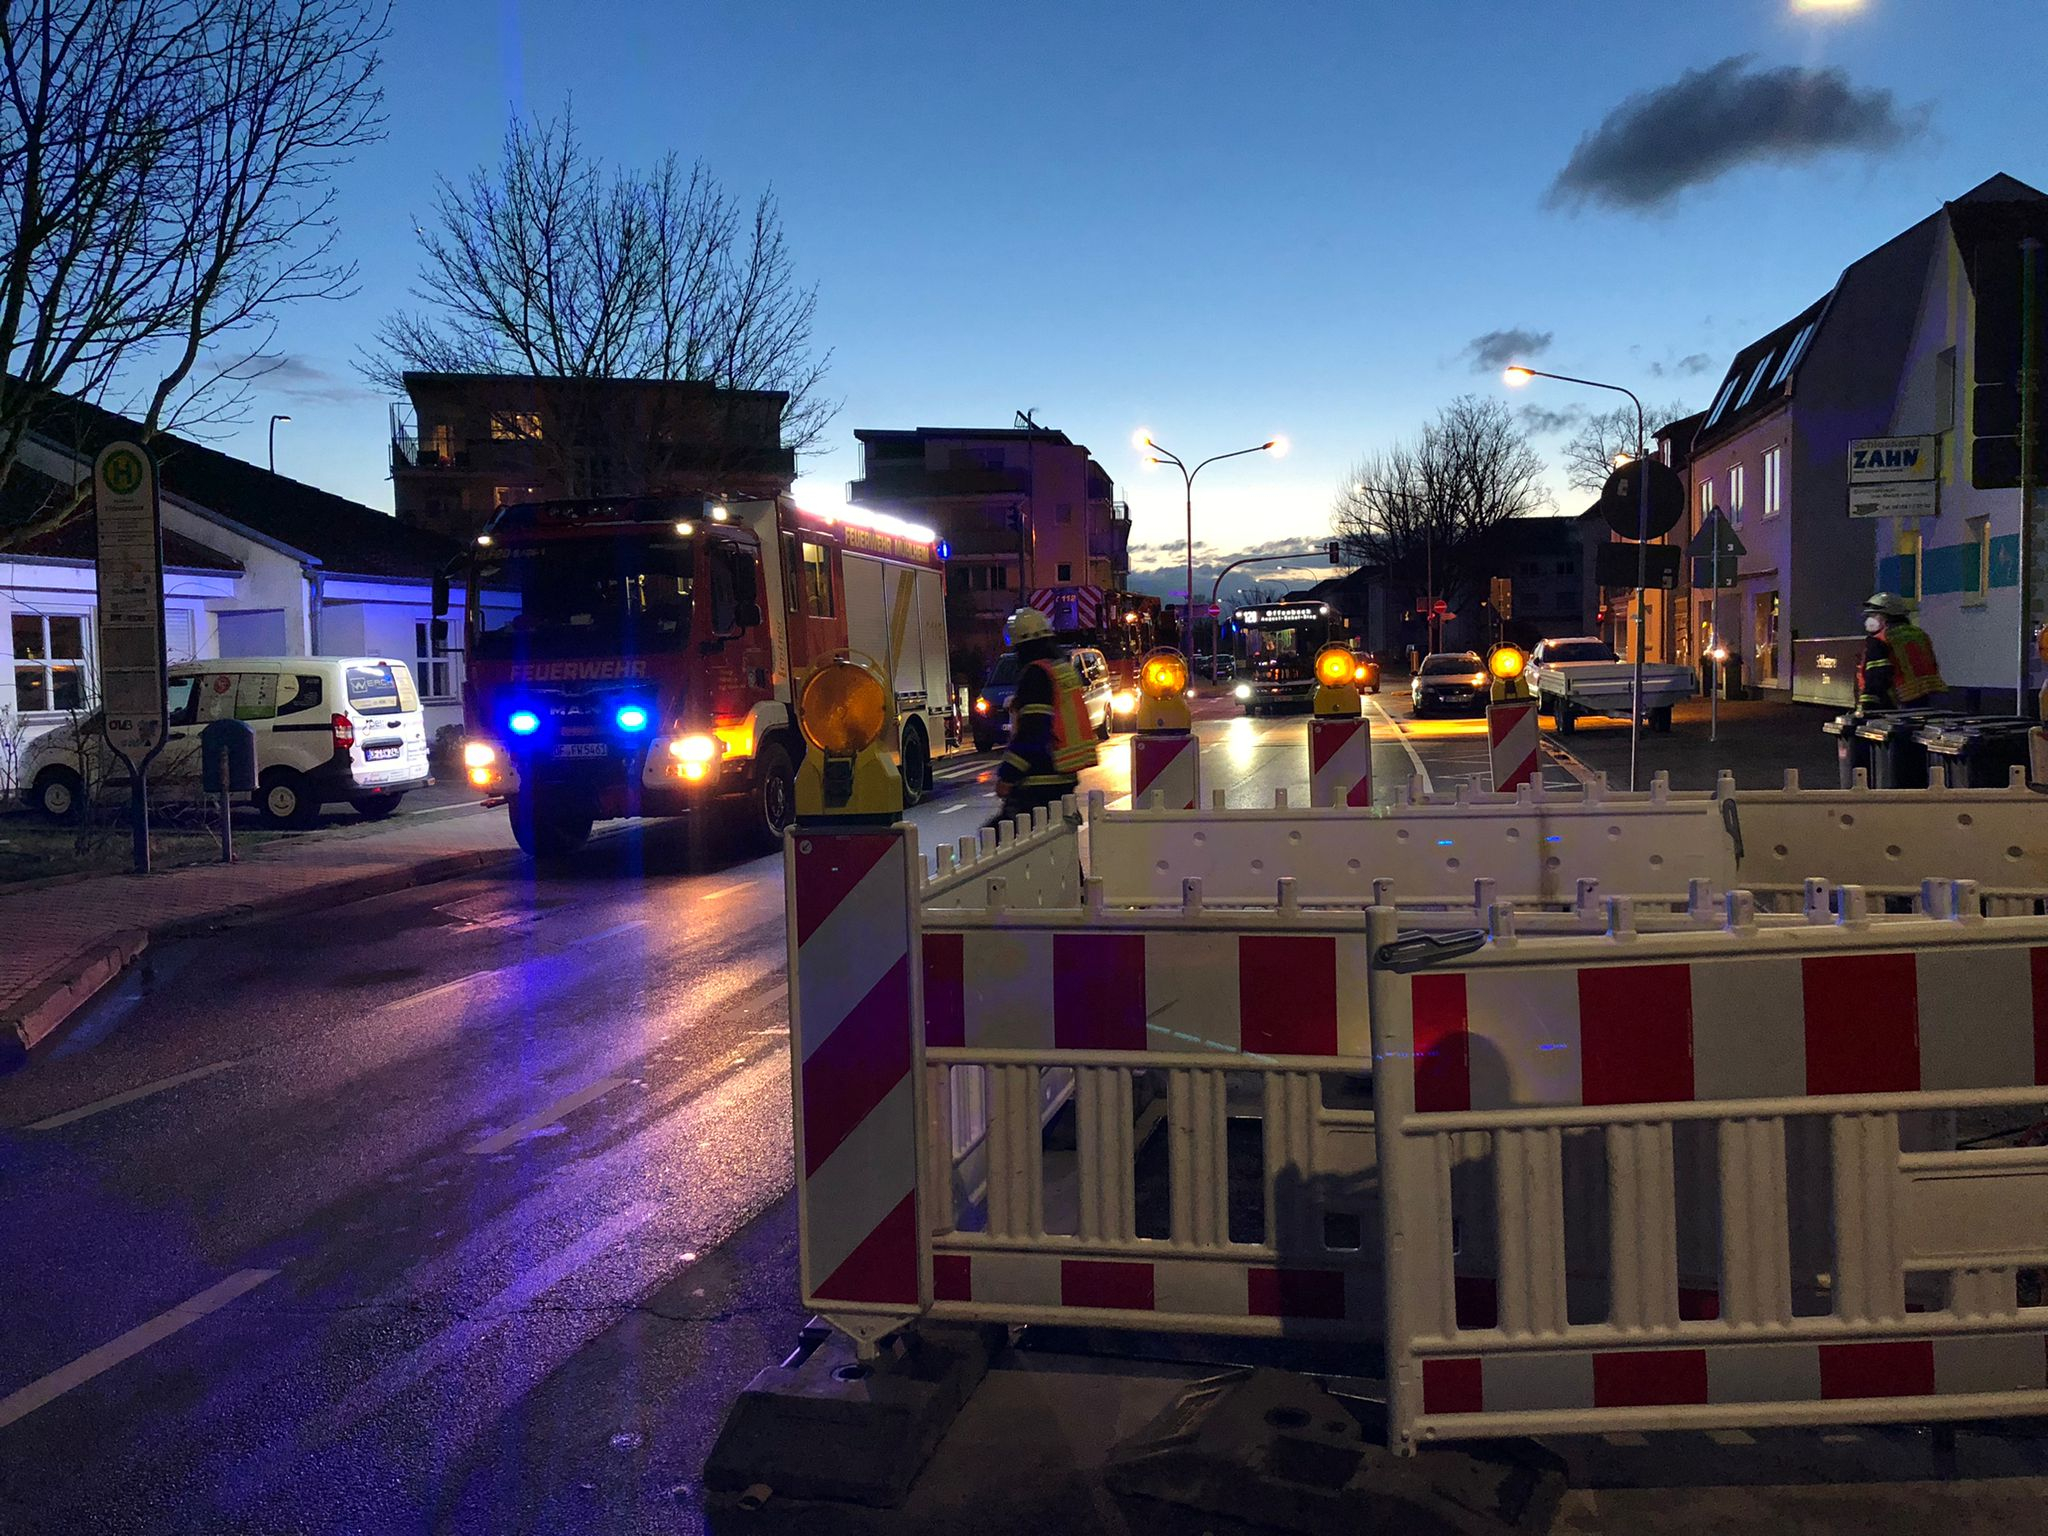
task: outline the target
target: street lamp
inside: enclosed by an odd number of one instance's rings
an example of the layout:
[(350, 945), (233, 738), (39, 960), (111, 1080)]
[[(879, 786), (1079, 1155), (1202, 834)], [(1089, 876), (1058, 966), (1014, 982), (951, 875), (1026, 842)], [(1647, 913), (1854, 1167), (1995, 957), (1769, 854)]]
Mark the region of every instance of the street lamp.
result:
[[(1212, 456), (1197, 463), (1191, 468), (1178, 456), (1155, 442), (1147, 429), (1139, 428), (1133, 435), (1134, 446), (1147, 455), (1148, 463), (1170, 463), (1181, 471), (1184, 477), (1186, 530), (1186, 607), (1187, 621), (1184, 639), (1191, 642), (1194, 636), (1193, 587), (1192, 487), (1195, 476), (1209, 464), (1254, 453), (1269, 452), (1278, 457), (1284, 456), (1291, 448), (1287, 439), (1278, 435), (1256, 446)], [(1216, 650), (1220, 649), (1220, 613), (1216, 620), (1211, 657), (1211, 682), (1217, 681)]]
[(269, 419), (268, 439), (269, 443), (269, 467), (270, 473), (275, 474), (275, 427), (280, 422), (290, 422), (293, 418), (288, 414), (272, 414)]
[[(1630, 791), (1637, 789), (1642, 680), (1645, 652), (1648, 518), (1650, 476), (1646, 465), (1639, 477), (1636, 585), (1634, 598), (1636, 625), (1631, 694)], [(1644, 409), (1640, 398), (1623, 386), (1514, 365), (1504, 370), (1503, 381), (1510, 387), (1521, 387), (1537, 377), (1623, 394), (1633, 403), (1638, 421), (1636, 459), (1646, 458), (1646, 435)]]

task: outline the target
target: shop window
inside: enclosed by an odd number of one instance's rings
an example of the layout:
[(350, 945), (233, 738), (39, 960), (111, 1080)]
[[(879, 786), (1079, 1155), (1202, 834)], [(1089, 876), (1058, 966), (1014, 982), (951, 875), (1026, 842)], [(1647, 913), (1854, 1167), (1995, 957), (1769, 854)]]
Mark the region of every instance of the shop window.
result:
[(417, 689), (424, 700), (443, 700), (453, 697), (450, 654), (444, 638), (438, 645), (435, 640), (433, 623), (419, 619), (415, 622), (416, 654), (414, 667)]

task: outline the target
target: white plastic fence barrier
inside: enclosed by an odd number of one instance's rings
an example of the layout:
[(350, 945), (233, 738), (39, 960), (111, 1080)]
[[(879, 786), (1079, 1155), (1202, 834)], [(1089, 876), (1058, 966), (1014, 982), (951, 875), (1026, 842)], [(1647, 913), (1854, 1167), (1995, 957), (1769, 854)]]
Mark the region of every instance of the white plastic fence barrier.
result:
[[(2048, 1258), (2048, 1147), (1926, 1151), (1949, 1114), (2026, 1122), (2048, 1099), (2048, 919), (1979, 917), (1964, 890), (1952, 918), (1870, 925), (1859, 892), (1834, 925), (1760, 930), (1735, 892), (1724, 932), (1487, 943), (1478, 953), (1412, 976), (1375, 963), (1370, 982), (1378, 1159), (1384, 1205), (1391, 1435), (1404, 1450), (1430, 1439), (1628, 1429), (1931, 1420), (2048, 1410), (2048, 1315), (2039, 1287)], [(1570, 1249), (1590, 1194), (1607, 1229), (1601, 1273), (1575, 1277)], [(1687, 1230), (1704, 1211), (1714, 1236), (1712, 1291), (1686, 1284)], [(1398, 940), (1398, 914), (1380, 907), (1369, 914), (1375, 959)], [(1574, 1160), (1598, 1176), (1574, 1181)]]
[(1928, 876), (1975, 881), (1987, 894), (2023, 900), (2048, 892), (2048, 799), (2016, 782), (2004, 790), (1802, 790), (1790, 774), (1784, 788), (1741, 792), (1725, 774), (1715, 792), (1672, 792), (1661, 777), (1648, 793), (1622, 794), (1594, 785), (1559, 791), (1532, 782), (1515, 795), (1397, 796), (1394, 805), (1372, 809), (1273, 807), (1170, 813), (1146, 809), (1112, 810), (1092, 796), (1089, 870), (1103, 877), (1112, 904), (1174, 900), (1184, 879), (1201, 878), (1211, 901), (1269, 900), (1277, 876), (1293, 877), (1304, 903), (1367, 903), (1375, 880), (1390, 879), (1407, 900), (1456, 899), (1484, 878), (1517, 905), (1569, 903), (1580, 880), (1594, 879), (1605, 892), (1682, 902), (1694, 879), (1769, 894), (1799, 891), (1808, 877), (1862, 886), (1873, 895), (1910, 896)]

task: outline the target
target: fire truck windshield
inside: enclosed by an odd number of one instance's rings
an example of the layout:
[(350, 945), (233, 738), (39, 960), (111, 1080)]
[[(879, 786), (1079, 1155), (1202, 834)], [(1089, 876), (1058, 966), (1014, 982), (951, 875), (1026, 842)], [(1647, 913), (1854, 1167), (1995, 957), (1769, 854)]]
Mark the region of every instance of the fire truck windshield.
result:
[(645, 540), (566, 540), (496, 549), (477, 561), (474, 577), (472, 652), (480, 659), (535, 655), (590, 655), (682, 649), (691, 631), (692, 551)]

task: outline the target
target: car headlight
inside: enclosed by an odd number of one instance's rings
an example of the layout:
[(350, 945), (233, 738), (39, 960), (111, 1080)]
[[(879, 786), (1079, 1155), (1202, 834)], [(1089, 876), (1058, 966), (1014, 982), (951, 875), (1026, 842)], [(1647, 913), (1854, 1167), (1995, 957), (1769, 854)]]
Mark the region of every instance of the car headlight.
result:
[(1252, 695), (1252, 690), (1249, 684), (1241, 683), (1234, 688), (1234, 697), (1240, 701), (1248, 701)]
[(1131, 690), (1123, 690), (1113, 694), (1112, 705), (1117, 714), (1128, 714), (1133, 713), (1137, 705), (1137, 694)]
[(986, 697), (978, 696), (974, 703), (974, 709), (976, 713), (986, 715), (990, 709), (990, 703)]

